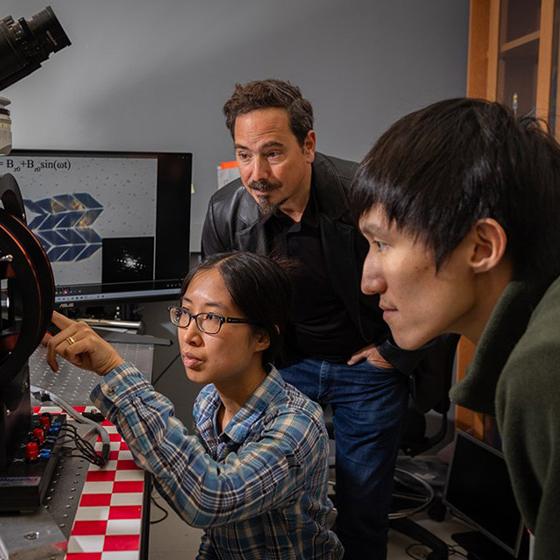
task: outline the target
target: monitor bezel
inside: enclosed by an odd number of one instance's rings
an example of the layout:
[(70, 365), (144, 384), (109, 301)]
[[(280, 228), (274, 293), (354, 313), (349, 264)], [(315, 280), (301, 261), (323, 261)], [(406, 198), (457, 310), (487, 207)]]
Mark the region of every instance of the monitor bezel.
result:
[[(454, 504), (449, 502), (447, 498), (450, 482), (452, 476), (455, 463), (455, 452), (454, 452), (448, 468), (442, 501), (445, 506), (456, 516), (471, 525), (494, 543), (517, 558), (520, 552), (523, 534), (525, 528), (522, 515), (519, 511), (519, 525), (515, 542), (515, 548), (512, 548), (494, 535), (490, 531), (466, 514)], [(507, 469), (503, 453), (497, 449), (463, 431), (457, 431), (455, 435), (454, 444), (454, 451), (459, 438), (463, 438), (500, 458), (504, 463), (505, 468)]]
[[(184, 213), (187, 217), (185, 232), (185, 265), (184, 272), (181, 277), (159, 280), (163, 282), (174, 283), (172, 288), (163, 287), (121, 291), (102, 291), (103, 283), (87, 284), (76, 284), (72, 286), (95, 287), (100, 288), (94, 293), (85, 293), (59, 294), (59, 288), (65, 287), (57, 284), (55, 291), (55, 305), (64, 307), (81, 306), (101, 306), (105, 304), (126, 303), (173, 300), (179, 298), (183, 277), (188, 273), (190, 257), (190, 223), (192, 168), (192, 160), (193, 156), (192, 152), (174, 151), (103, 150), (93, 150), (86, 149), (76, 150), (68, 149), (18, 148), (13, 150), (5, 157), (71, 157), (114, 158), (136, 158), (157, 159), (159, 164), (159, 157), (177, 157), (185, 160), (188, 185), (185, 185), (187, 195), (184, 198)], [(19, 185), (22, 191), (25, 198), (25, 185)], [(5, 172), (9, 173), (9, 168)]]

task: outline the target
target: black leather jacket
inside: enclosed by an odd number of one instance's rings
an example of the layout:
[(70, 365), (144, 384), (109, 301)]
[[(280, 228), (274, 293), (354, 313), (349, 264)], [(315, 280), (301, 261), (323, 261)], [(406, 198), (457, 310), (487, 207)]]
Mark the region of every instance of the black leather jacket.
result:
[[(350, 214), (348, 192), (358, 164), (317, 153), (312, 168), (312, 177), (318, 209), (319, 226), (326, 264), (334, 289), (345, 305), (353, 321), (366, 341), (379, 342), (387, 338), (388, 328), (382, 320), (377, 297), (365, 297), (360, 290), (360, 281), (363, 261), (367, 252), (367, 243), (357, 230)], [(235, 250), (242, 250), (265, 254), (269, 251), (263, 223), (261, 223), (258, 205), (242, 185), (241, 180), (237, 179), (216, 192), (211, 198), (202, 233), (202, 255)]]
[[(378, 296), (365, 296), (360, 289), (362, 267), (368, 248), (366, 240), (357, 229), (350, 211), (349, 194), (352, 179), (357, 168), (356, 163), (317, 153), (312, 167), (312, 180), (318, 208), (320, 234), (326, 263), (333, 287), (343, 302), (352, 320), (365, 340), (375, 343), (383, 357), (403, 373), (410, 375), (424, 355), (422, 351), (405, 351), (397, 347), (390, 339), (390, 332), (382, 317), (382, 313), (378, 305)], [(242, 185), (241, 180), (237, 179), (216, 192), (211, 198), (202, 232), (202, 255), (206, 255), (234, 250), (243, 250), (264, 254), (268, 253), (268, 244), (260, 217), (258, 205)]]

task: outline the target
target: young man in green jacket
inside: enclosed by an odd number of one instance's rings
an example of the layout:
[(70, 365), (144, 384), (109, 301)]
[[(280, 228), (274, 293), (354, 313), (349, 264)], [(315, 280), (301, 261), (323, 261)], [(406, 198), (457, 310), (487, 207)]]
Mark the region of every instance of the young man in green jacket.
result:
[(451, 396), (458, 403), (477, 411), (495, 415), (516, 499), (528, 529), (534, 535), (534, 560), (557, 558), (560, 545), (560, 145), (532, 118), (516, 119), (510, 110), (498, 104), (469, 98), (439, 102), (399, 119), (377, 142), (361, 164), (354, 186), (353, 203), (361, 231), (371, 245), (363, 267), (362, 290), (367, 294), (379, 294), (379, 306), (397, 344), (404, 349), (416, 349), (442, 333), (460, 333), (476, 344), (476, 354), (464, 380), (452, 389)]

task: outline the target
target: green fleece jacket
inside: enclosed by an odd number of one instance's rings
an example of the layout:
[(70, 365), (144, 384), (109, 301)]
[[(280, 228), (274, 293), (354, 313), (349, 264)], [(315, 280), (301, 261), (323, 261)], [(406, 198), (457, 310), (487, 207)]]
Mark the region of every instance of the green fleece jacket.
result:
[(476, 411), (495, 415), (516, 499), (528, 529), (535, 535), (535, 560), (550, 560), (560, 557), (560, 277), (548, 289), (535, 308), (531, 304), (524, 286), (521, 282), (511, 282), (502, 295), (480, 339), (472, 362), (463, 381), (451, 389), (451, 397), (455, 402)]

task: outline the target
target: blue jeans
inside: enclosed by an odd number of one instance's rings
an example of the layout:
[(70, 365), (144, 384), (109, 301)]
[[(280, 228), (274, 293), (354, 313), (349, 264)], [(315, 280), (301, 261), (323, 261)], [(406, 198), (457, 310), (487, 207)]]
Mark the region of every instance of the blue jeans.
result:
[(394, 468), (399, 445), (402, 425), (408, 402), (408, 389), (406, 376), (394, 369), (381, 369), (365, 361), (353, 366), (311, 359), (305, 359), (281, 370), (283, 378), (315, 401), (323, 405), (331, 404), (336, 444), (336, 504), (338, 511), (336, 531), (345, 549), (344, 560), (386, 560), (388, 515), (391, 502)]

